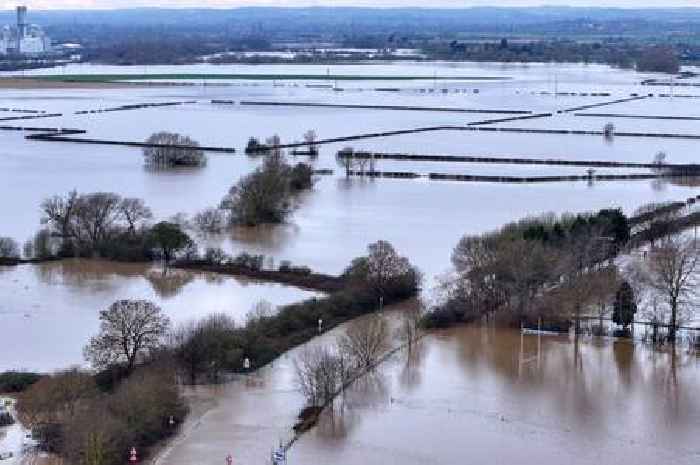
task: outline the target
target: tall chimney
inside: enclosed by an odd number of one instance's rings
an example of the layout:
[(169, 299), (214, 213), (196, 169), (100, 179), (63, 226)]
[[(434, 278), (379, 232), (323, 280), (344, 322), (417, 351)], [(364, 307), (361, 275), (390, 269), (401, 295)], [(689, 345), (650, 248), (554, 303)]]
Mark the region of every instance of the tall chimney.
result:
[(18, 39), (21, 39), (25, 37), (27, 25), (26, 21), (27, 11), (27, 6), (17, 6), (17, 27)]

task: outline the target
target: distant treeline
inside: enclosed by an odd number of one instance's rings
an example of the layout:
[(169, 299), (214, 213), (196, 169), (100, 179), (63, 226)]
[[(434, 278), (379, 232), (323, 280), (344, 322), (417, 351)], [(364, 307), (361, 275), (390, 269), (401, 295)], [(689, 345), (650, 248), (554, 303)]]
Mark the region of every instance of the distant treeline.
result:
[(507, 62), (558, 62), (601, 63), (626, 68), (635, 68), (639, 71), (675, 73), (679, 72), (681, 51), (669, 46), (652, 46), (636, 41), (608, 41), (544, 40), (520, 42), (504, 39), (497, 41), (454, 41), (429, 45), (425, 50), (431, 58), (447, 59), (461, 61)]

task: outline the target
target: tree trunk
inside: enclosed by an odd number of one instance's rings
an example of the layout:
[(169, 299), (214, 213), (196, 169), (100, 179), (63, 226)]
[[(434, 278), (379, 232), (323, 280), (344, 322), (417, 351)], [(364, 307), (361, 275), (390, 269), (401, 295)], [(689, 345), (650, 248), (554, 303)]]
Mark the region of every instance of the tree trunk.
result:
[(677, 316), (677, 310), (678, 304), (677, 299), (671, 299), (671, 318), (669, 332), (669, 340), (674, 343), (676, 338)]

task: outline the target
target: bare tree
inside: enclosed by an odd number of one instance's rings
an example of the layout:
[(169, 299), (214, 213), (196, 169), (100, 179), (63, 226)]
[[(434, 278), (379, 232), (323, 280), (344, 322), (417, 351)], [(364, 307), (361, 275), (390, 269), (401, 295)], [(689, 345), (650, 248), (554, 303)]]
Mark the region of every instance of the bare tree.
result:
[(700, 269), (700, 255), (695, 241), (688, 238), (670, 236), (663, 239), (650, 253), (647, 268), (648, 283), (658, 294), (664, 297), (670, 310), (669, 333), (669, 340), (675, 341), (679, 312), (683, 307), (692, 306), (698, 301), (697, 287), (700, 283), (699, 275)]
[(223, 210), (215, 208), (208, 208), (194, 215), (193, 222), (201, 232), (208, 233), (219, 233), (224, 229), (226, 222), (225, 214)]
[(392, 245), (386, 241), (381, 240), (368, 246), (368, 255), (354, 261), (350, 269), (350, 274), (355, 273), (365, 279), (367, 285), (373, 288), (381, 298), (393, 293), (410, 293), (418, 288), (421, 277), (419, 271), (413, 267), (407, 258), (399, 255)]
[(421, 335), (421, 322), (423, 314), (423, 307), (421, 302), (415, 305), (409, 305), (401, 314), (400, 326), (397, 328), (396, 333), (398, 339), (408, 346), (409, 353), (418, 341)]
[(120, 213), (127, 224), (129, 232), (134, 235), (138, 226), (153, 218), (153, 215), (151, 209), (147, 207), (142, 199), (134, 198), (123, 198), (119, 204), (118, 208)]
[(297, 383), (302, 393), (310, 406), (320, 407), (330, 402), (339, 391), (350, 376), (350, 372), (346, 362), (341, 354), (337, 354), (329, 348), (317, 346), (303, 351), (300, 356), (295, 359), (294, 363)]
[(75, 203), (71, 221), (73, 234), (80, 244), (84, 244), (88, 247), (93, 247), (108, 240), (113, 232), (115, 223), (119, 218), (120, 213), (119, 209), (121, 197), (113, 193), (108, 193), (98, 192), (96, 193), (86, 194), (79, 196)]
[(150, 302), (142, 300), (122, 300), (114, 303), (107, 309), (100, 312), (100, 333), (91, 339), (89, 345), (85, 347), (84, 352), (85, 357), (95, 368), (105, 368), (116, 363), (125, 363), (129, 371), (132, 371), (139, 357), (147, 354), (160, 346), (162, 338), (167, 331), (170, 323), (168, 317), (164, 315), (159, 307)]
[(345, 335), (339, 336), (338, 341), (338, 345), (341, 353), (345, 355), (347, 360), (351, 360), (359, 368), (368, 368), (378, 361), (378, 359), (388, 351), (390, 347), (388, 322), (380, 315), (370, 315), (356, 320), (349, 324)]
[(41, 209), (43, 213), (42, 220), (42, 224), (47, 224), (53, 232), (64, 238), (71, 237), (71, 222), (73, 215), (73, 211), (78, 198), (78, 191), (72, 190), (66, 197), (56, 196), (44, 200), (41, 205)]
[(281, 139), (279, 135), (275, 134), (274, 135), (266, 139), (266, 145), (270, 154), (276, 156), (282, 156), (282, 150), (280, 147), (281, 143)]
[(176, 133), (160, 132), (152, 135), (145, 142), (150, 145), (145, 147), (143, 151), (146, 165), (155, 168), (169, 168), (182, 166), (189, 167), (200, 167), (206, 165), (206, 157), (196, 141), (188, 137)]
[(304, 140), (307, 145), (310, 154), (318, 153), (317, 134), (315, 130), (308, 130), (304, 135)]

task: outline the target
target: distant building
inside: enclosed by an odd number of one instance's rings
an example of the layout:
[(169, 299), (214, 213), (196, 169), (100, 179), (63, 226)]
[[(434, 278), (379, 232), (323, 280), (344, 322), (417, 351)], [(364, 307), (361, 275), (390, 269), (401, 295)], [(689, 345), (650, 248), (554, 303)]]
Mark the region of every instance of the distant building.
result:
[(0, 55), (27, 55), (34, 56), (48, 53), (52, 51), (50, 38), (44, 32), (42, 28), (38, 25), (27, 23), (27, 6), (19, 6), (17, 9), (17, 21), (15, 25), (7, 25), (0, 29)]

